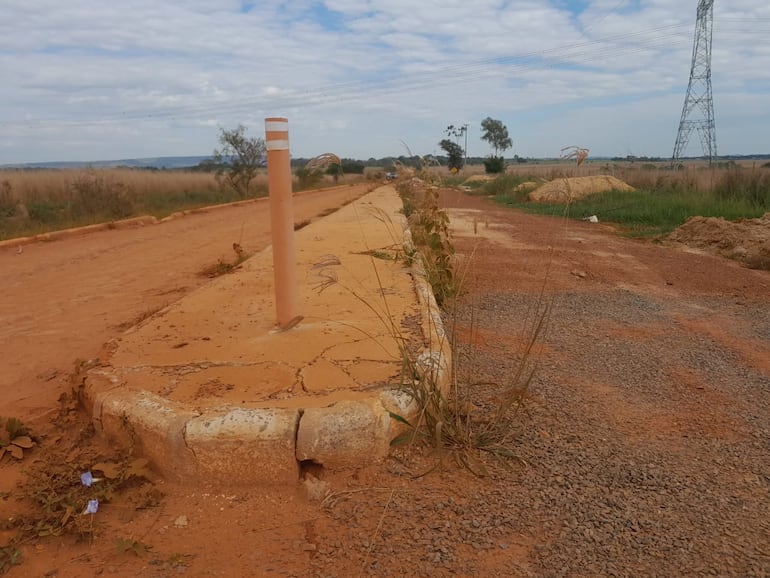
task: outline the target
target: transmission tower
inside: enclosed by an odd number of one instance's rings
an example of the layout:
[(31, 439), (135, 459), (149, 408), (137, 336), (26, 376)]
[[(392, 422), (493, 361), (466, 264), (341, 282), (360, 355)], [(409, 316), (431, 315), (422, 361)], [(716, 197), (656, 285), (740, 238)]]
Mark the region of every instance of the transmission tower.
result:
[(710, 164), (717, 158), (717, 152), (711, 78), (711, 58), (713, 19), (713, 0), (699, 0), (697, 11), (697, 18), (694, 39), (691, 69), (689, 82), (672, 158), (672, 164), (677, 164), (688, 143), (692, 132), (696, 130), (699, 135), (704, 155)]

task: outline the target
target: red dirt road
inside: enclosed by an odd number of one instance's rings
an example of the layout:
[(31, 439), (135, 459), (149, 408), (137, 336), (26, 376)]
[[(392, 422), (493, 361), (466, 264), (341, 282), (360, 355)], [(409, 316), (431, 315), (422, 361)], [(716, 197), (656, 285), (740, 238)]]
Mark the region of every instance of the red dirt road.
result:
[[(200, 271), (221, 259), (232, 261), (235, 256), (231, 245), (238, 241), (248, 253), (258, 252), (270, 244), (269, 205), (265, 199), (251, 204), (203, 210), (169, 222), (130, 229), (101, 231), (51, 242), (25, 245), (21, 254), (16, 248), (0, 249), (0, 284), (2, 288), (0, 313), (0, 414), (34, 419), (56, 408), (56, 398), (69, 389), (67, 380), (76, 360), (96, 357), (103, 344), (131, 325), (133, 321), (174, 301), (207, 281)], [(294, 199), (295, 222), (312, 219), (362, 195), (370, 185), (358, 185), (300, 193)]]

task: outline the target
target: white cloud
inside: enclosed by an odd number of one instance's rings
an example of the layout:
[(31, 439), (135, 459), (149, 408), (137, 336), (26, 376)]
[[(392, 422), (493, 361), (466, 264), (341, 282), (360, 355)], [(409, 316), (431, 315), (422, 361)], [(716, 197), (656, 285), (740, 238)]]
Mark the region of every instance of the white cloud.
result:
[[(478, 120), (490, 115), (508, 124), (519, 154), (554, 155), (567, 136), (598, 154), (670, 154), (688, 79), (696, 6), (676, 0), (593, 0), (579, 13), (570, 12), (568, 0), (324, 0), (265, 0), (260, 2), (183, 0), (136, 0), (108, 3), (92, 0), (4, 0), (0, 31), (0, 163), (46, 160), (94, 160), (98, 158), (209, 153), (216, 145), (217, 127), (244, 123), (259, 135), (264, 117), (282, 113), (291, 119), (293, 155), (310, 156), (329, 150), (345, 156), (362, 157), (402, 154), (401, 138), (417, 153), (434, 152), (445, 126), (474, 119), (468, 139), (471, 155), (489, 152), (478, 141)], [(715, 4), (713, 75), (719, 149), (722, 153), (766, 152), (770, 123), (766, 110), (770, 81), (770, 6), (762, 0), (738, 0)]]

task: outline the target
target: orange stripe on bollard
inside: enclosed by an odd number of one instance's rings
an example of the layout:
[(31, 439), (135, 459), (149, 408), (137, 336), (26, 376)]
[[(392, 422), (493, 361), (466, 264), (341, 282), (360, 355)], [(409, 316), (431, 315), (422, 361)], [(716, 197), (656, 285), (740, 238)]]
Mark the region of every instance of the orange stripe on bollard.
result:
[(288, 129), (288, 122), (286, 119), (278, 118), (266, 119), (265, 123), (266, 137), (266, 148), (268, 151), (275, 150), (289, 150)]

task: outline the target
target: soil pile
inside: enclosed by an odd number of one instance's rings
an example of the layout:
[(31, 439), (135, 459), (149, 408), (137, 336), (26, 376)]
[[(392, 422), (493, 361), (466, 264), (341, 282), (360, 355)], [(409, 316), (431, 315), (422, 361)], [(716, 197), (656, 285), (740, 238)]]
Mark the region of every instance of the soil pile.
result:
[(547, 203), (568, 203), (595, 194), (611, 190), (626, 191), (635, 190), (631, 186), (621, 180), (609, 175), (578, 177), (556, 179), (541, 186), (529, 194), (529, 199), (536, 202)]
[(480, 182), (486, 182), (490, 181), (495, 180), (496, 176), (495, 175), (481, 174), (473, 175), (467, 178), (463, 183), (464, 185), (469, 183)]
[(536, 189), (540, 186), (540, 183), (535, 181), (527, 181), (520, 184), (514, 188), (514, 192), (519, 192), (528, 190), (530, 191)]
[(770, 270), (770, 213), (766, 213), (761, 218), (730, 221), (721, 218), (696, 216), (691, 218), (683, 225), (669, 235), (668, 240), (686, 246), (740, 261), (752, 268)]

